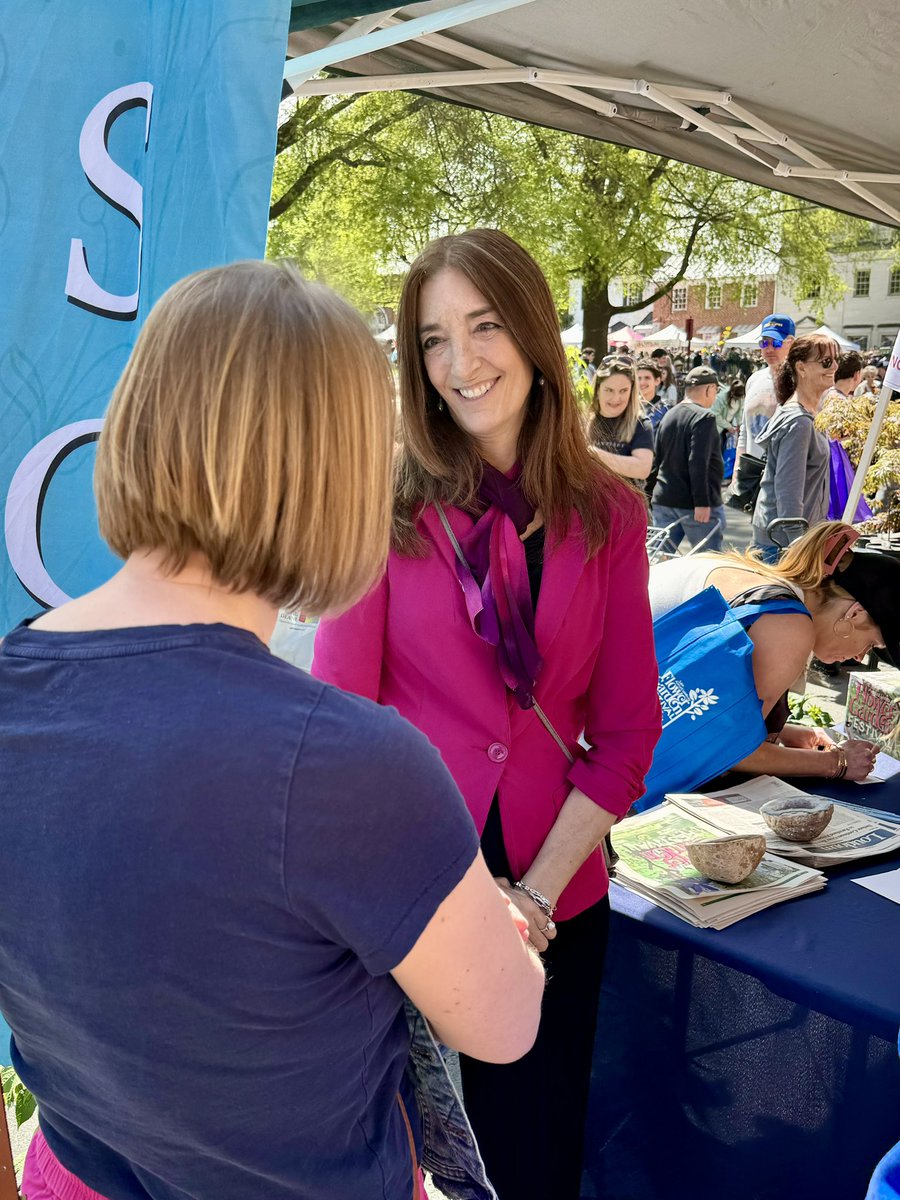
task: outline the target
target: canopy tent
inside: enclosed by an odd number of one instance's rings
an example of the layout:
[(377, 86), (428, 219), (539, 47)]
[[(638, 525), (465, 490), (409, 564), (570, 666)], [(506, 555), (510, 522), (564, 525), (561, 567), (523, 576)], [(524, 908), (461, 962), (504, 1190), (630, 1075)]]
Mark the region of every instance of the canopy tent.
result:
[(631, 345), (645, 340), (645, 336), (628, 325), (623, 325), (610, 333), (608, 340), (611, 345)]
[[(771, 0), (687, 0), (679, 5), (635, 5), (625, 0), (566, 0), (437, 0), (394, 8), (358, 0), (294, 0), (285, 79), (302, 93), (413, 89), (460, 103), (686, 161), (884, 223), (900, 224), (900, 125), (895, 120), (895, 48), (900, 40), (900, 9), (893, 0), (869, 0), (863, 21), (857, 7), (840, 0), (798, 0), (774, 14)], [(802, 33), (802, 54), (793, 36), (773, 36), (773, 20)], [(362, 79), (312, 80), (311, 76), (326, 67)]]
[(644, 337), (644, 344), (654, 344), (665, 345), (672, 344), (687, 345), (687, 339), (685, 331), (673, 324), (669, 324), (654, 334), (649, 334)]
[(741, 334), (738, 334), (726, 340), (723, 345), (727, 348), (757, 348), (761, 335), (761, 324), (758, 325)]
[(396, 324), (392, 324), (386, 328), (386, 329), (375, 335), (375, 340), (384, 343), (395, 341), (397, 336)]
[(814, 334), (821, 335), (828, 337), (835, 341), (841, 349), (847, 351), (860, 349), (859, 343), (854, 342), (833, 330), (828, 326), (824, 324), (813, 330)]
[[(894, 49), (900, 42), (900, 8), (894, 0), (870, 0), (861, 19), (859, 7), (840, 0), (793, 0), (789, 9), (770, 0), (684, 0), (680, 5), (635, 5), (628, 0), (464, 0), (438, 0), (392, 8), (356, 0), (294, 0), (285, 79), (291, 90), (307, 95), (409, 90), (687, 162), (881, 223), (900, 226), (900, 124), (895, 119), (899, 86)], [(883, 389), (846, 511), (853, 513), (891, 392)], [(313, 78), (327, 68), (343, 78)]]
[(573, 346), (582, 347), (584, 336), (583, 324), (578, 323), (565, 330), (562, 331), (561, 336), (562, 341), (565, 346)]

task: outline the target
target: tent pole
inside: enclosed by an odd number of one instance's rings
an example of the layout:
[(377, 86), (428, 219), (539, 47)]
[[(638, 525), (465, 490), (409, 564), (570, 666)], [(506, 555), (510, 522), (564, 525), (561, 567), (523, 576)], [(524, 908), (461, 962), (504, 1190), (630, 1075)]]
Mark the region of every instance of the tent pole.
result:
[[(397, 8), (389, 8), (379, 13), (358, 18), (355, 23), (340, 33), (329, 45), (331, 46), (342, 44), (367, 35), (386, 23), (397, 12)], [(295, 92), (299, 86), (312, 76), (315, 72), (311, 70), (294, 76), (290, 82)]]
[(892, 389), (885, 384), (881, 390), (870, 428), (848, 497), (842, 520), (852, 524), (862, 493), (865, 477), (873, 458), (876, 445), (892, 394)]
[[(352, 41), (352, 57), (370, 54), (429, 33), (457, 26), (534, 2), (534, 0), (469, 0), (464, 3), (410, 20), (402, 24), (380, 29)], [(348, 45), (333, 43), (314, 52), (289, 60), (285, 65), (284, 78), (292, 86), (295, 78), (301, 75), (307, 78), (312, 74), (348, 59)]]

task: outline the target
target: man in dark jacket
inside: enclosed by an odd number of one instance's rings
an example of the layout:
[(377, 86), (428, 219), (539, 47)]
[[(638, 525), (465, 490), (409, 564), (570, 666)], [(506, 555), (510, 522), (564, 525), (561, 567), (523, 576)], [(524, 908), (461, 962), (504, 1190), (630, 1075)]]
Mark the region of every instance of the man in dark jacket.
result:
[(710, 411), (718, 391), (718, 378), (709, 366), (693, 368), (686, 377), (684, 399), (664, 416), (657, 430), (655, 456), (658, 473), (652, 497), (653, 524), (658, 527), (674, 526), (669, 537), (669, 549), (674, 553), (686, 533), (693, 547), (704, 541), (705, 550), (721, 550), (725, 526), (725, 512), (722, 499), (723, 460), (715, 415)]

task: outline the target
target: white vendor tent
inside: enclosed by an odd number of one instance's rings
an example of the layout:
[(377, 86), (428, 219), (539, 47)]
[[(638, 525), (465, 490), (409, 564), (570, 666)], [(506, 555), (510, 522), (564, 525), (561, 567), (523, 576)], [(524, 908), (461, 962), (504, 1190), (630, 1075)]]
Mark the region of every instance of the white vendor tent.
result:
[(834, 340), (843, 351), (860, 350), (859, 344), (850, 340), (833, 330), (828, 326), (823, 324), (812, 332), (815, 334), (825, 336)]
[(581, 347), (583, 342), (584, 332), (582, 324), (576, 324), (561, 332), (561, 338), (564, 345)]
[(669, 345), (674, 344), (687, 345), (687, 337), (684, 330), (673, 324), (669, 324), (654, 334), (645, 336), (642, 342), (646, 345), (652, 344), (663, 345)]
[(757, 347), (761, 334), (761, 323), (745, 333), (731, 337), (724, 342), (724, 347), (731, 348), (753, 348)]

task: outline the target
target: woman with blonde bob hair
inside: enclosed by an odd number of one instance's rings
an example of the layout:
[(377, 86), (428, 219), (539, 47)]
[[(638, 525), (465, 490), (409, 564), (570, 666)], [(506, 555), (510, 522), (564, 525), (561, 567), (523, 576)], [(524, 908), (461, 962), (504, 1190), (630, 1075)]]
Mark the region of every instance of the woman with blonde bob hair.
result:
[[(499, 231), (480, 229), (436, 240), (414, 261), (404, 285), (398, 316), (402, 443), (395, 495), (393, 547), (383, 582), (349, 613), (319, 627), (313, 670), (324, 679), (398, 709), (431, 738), (455, 777), (480, 833), (483, 852), (498, 885), (527, 918), (531, 944), (545, 956), (549, 975), (537, 1044), (518, 1064), (488, 1067), (461, 1055), (464, 1099), (490, 1178), (501, 1200), (575, 1200), (580, 1194), (583, 1131), (608, 912), (608, 875), (600, 847), (610, 827), (640, 794), (660, 725), (646, 583), (645, 519), (642, 501), (588, 450), (564, 355), (552, 296), (538, 265), (522, 247)], [(522, 1144), (521, 1123), (537, 1123), (537, 1136)]]
[[(96, 488), (101, 531), (125, 563), (111, 581), (10, 633), (0, 651), (0, 829), (5, 859), (0, 915), (0, 1009), (13, 1030), (12, 1061), (39, 1103), (41, 1127), (29, 1149), (22, 1189), (46, 1200), (133, 1200), (176, 1195), (361, 1200), (417, 1194), (422, 1131), (415, 1095), (405, 1076), (410, 1045), (403, 993), (412, 999), (442, 1039), (468, 1054), (504, 1062), (528, 1050), (536, 1031), (544, 974), (482, 861), (470, 815), (433, 747), (394, 713), (332, 689), (270, 655), (266, 648), (280, 606), (302, 604), (315, 613), (352, 604), (382, 574), (389, 538), (393, 401), (388, 365), (358, 315), (326, 289), (306, 283), (289, 265), (244, 263), (197, 273), (172, 287), (151, 311), (116, 390), (97, 451)], [(259, 1115), (242, 1102), (247, 1094), (266, 1098)]]
[[(708, 587), (716, 587), (733, 609), (749, 603), (762, 609), (749, 627), (755, 685), (770, 738), (732, 768), (742, 771), (779, 776), (811, 776), (864, 780), (871, 770), (877, 748), (867, 741), (851, 740), (838, 747), (824, 731), (788, 724), (787, 689), (805, 670), (812, 655), (826, 663), (857, 659), (861, 661), (874, 649), (880, 649), (893, 663), (900, 663), (900, 562), (876, 553), (852, 550), (858, 536), (852, 527), (834, 520), (820, 524), (789, 546), (776, 566), (762, 561), (756, 554), (720, 553), (675, 559), (650, 568), (650, 594), (654, 618), (662, 616)], [(784, 600), (796, 601), (792, 611), (775, 611)]]
[(589, 441), (596, 455), (607, 467), (626, 478), (644, 480), (649, 476), (653, 465), (653, 434), (650, 421), (642, 415), (642, 400), (637, 381), (635, 368), (628, 362), (614, 359), (599, 366), (594, 376), (592, 399), (592, 415), (588, 432)]

